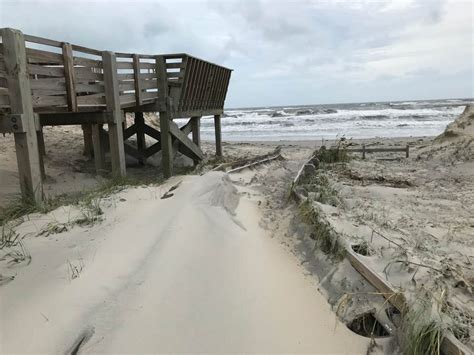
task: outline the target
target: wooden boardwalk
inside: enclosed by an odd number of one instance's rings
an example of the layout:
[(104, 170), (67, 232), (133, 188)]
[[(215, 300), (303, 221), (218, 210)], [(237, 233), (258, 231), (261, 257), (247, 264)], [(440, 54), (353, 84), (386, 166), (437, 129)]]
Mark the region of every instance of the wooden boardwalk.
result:
[[(157, 55), (118, 53), (97, 50), (63, 42), (27, 35), (15, 29), (5, 28), (0, 30), (1, 41), (0, 48), (0, 133), (14, 133), (21, 188), (23, 196), (33, 196), (37, 202), (43, 199), (42, 189), (44, 144), (42, 127), (50, 125), (81, 125), (84, 133), (84, 147), (86, 153), (94, 156), (97, 174), (105, 170), (105, 150), (110, 149), (112, 174), (118, 176), (126, 175), (125, 153), (144, 163), (148, 157), (161, 151), (163, 173), (166, 178), (173, 174), (172, 151), (176, 150), (198, 162), (204, 158), (200, 146), (200, 118), (205, 115), (214, 115), (216, 138), (216, 154), (221, 156), (221, 116), (231, 74), (230, 69), (182, 53)], [(148, 125), (144, 120), (143, 112), (160, 112), (160, 131)], [(126, 127), (125, 112), (134, 112), (134, 125)], [(188, 123), (181, 128), (174, 122), (173, 118), (189, 118)], [(151, 136), (158, 142), (146, 147), (145, 135)], [(125, 141), (136, 135), (136, 148)]]

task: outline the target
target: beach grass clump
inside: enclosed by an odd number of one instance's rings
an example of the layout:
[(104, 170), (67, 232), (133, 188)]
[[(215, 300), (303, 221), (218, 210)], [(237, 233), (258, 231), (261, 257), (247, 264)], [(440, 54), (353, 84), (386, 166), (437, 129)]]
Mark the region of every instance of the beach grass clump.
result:
[(106, 180), (94, 189), (88, 191), (76, 193), (51, 196), (46, 196), (41, 203), (36, 202), (33, 198), (25, 197), (18, 195), (12, 197), (6, 207), (0, 210), (0, 226), (5, 226), (10, 222), (33, 213), (40, 213), (45, 214), (61, 206), (68, 205), (77, 205), (86, 212), (90, 216), (90, 212), (96, 215), (100, 215), (97, 207), (99, 199), (121, 191), (128, 187), (160, 184), (163, 180), (162, 178), (150, 177), (116, 177)]
[(330, 225), (316, 210), (308, 199), (299, 205), (299, 214), (302, 221), (311, 226), (312, 231), (310, 237), (316, 241), (315, 248), (319, 248), (324, 253), (331, 256), (336, 260), (341, 261), (345, 256), (345, 247), (341, 242), (339, 236)]
[(314, 153), (314, 157), (321, 163), (331, 164), (341, 162), (345, 162), (349, 161), (348, 146), (349, 145), (346, 139), (344, 137), (339, 139), (336, 143), (328, 148), (324, 145), (321, 146), (319, 150)]
[(402, 316), (400, 329), (403, 338), (401, 342), (401, 346), (404, 354), (411, 355), (417, 355), (440, 354), (442, 335), (445, 329), (444, 323), (441, 314), (437, 308), (436, 303), (430, 295), (420, 292), (408, 311)]
[(312, 199), (321, 203), (324, 204), (330, 205), (335, 207), (339, 205), (340, 203), (337, 192), (332, 186), (327, 176), (323, 172), (317, 171), (313, 174), (308, 174), (303, 177), (300, 182), (300, 186), (306, 190), (310, 194)]

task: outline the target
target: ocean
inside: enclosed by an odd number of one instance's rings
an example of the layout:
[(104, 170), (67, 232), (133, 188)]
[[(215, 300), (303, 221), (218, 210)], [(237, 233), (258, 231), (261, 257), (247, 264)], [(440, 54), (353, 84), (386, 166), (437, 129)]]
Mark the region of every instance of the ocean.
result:
[[(474, 99), (448, 99), (441, 100), (394, 102), (377, 102), (342, 104), (291, 106), (265, 107), (230, 109), (226, 109), (222, 119), (222, 132), (223, 140), (234, 141), (261, 141), (335, 139), (340, 137), (353, 138), (434, 136), (442, 133), (446, 126), (460, 115), (467, 103), (474, 103)], [(213, 117), (203, 117), (201, 121), (201, 134), (203, 140), (214, 140)]]

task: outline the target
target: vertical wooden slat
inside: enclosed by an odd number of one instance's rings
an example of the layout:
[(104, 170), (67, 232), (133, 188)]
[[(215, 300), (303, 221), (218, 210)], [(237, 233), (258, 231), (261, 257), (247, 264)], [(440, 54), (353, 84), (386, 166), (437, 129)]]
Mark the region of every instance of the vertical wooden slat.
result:
[(107, 110), (112, 112), (114, 123), (108, 124), (109, 132), (109, 137), (110, 151), (112, 166), (112, 173), (116, 176), (125, 176), (126, 172), (122, 122), (123, 120), (123, 113), (120, 106), (119, 87), (117, 76), (117, 63), (115, 54), (112, 52), (104, 51), (102, 56), (103, 58), (104, 82), (105, 86), (105, 94)]
[(189, 110), (190, 110), (191, 106), (191, 101), (192, 97), (195, 87), (195, 79), (197, 66), (197, 61), (193, 58), (189, 58), (188, 62), (187, 73), (188, 71), (187, 85), (183, 109), (184, 111)]
[(67, 101), (69, 110), (74, 112), (78, 111), (78, 107), (75, 86), (75, 75), (73, 57), (72, 48), (71, 44), (64, 42), (62, 45), (62, 49), (64, 64), (65, 79), (66, 85)]
[(5, 69), (10, 99), (11, 113), (21, 115), (22, 125), (23, 131), (14, 133), (16, 152), (20, 182), (20, 186), (23, 197), (27, 198), (31, 198), (37, 203), (42, 204), (43, 193), (42, 170), (39, 152), (35, 121), (35, 117), (33, 111), (30, 83), (27, 68), (27, 61), (24, 37), (20, 31), (7, 28), (1, 31)]
[(136, 103), (139, 107), (143, 103), (142, 96), (142, 87), (140, 77), (140, 59), (138, 55), (134, 53), (133, 58), (133, 65), (134, 75), (135, 93)]
[(145, 138), (144, 127), (145, 124), (143, 112), (135, 112), (134, 117), (134, 122), (137, 128), (136, 136), (137, 138), (137, 150), (141, 153), (141, 157), (139, 160), (140, 164), (145, 164), (146, 160), (145, 156), (146, 144)]
[(222, 146), (221, 127), (221, 116), (219, 115), (214, 115), (215, 132), (216, 148), (216, 156), (221, 157), (222, 155)]
[(172, 145), (172, 139), (170, 131), (170, 121), (172, 118), (170, 112), (168, 93), (168, 81), (166, 71), (166, 64), (164, 56), (156, 56), (156, 70), (158, 78), (159, 101), (161, 101), (160, 122), (162, 157), (162, 164), (163, 174), (165, 178), (171, 177), (173, 173), (173, 165), (172, 156), (173, 152)]
[[(201, 117), (199, 116), (195, 117), (191, 117), (192, 133), (192, 141), (199, 147), (201, 146), (200, 129), (200, 123)], [(194, 160), (194, 165), (197, 165), (199, 162), (199, 160)]]

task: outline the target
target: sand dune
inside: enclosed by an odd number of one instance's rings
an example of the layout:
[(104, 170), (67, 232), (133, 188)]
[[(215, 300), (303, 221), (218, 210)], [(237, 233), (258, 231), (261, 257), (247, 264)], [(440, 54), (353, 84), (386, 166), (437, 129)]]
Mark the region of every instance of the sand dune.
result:
[[(66, 206), (47, 215), (34, 216), (18, 228), (19, 233), (32, 233), (24, 240), (33, 258), (29, 267), (10, 269), (16, 276), (15, 280), (1, 287), (1, 352), (62, 352), (70, 350), (85, 338), (79, 349), (85, 352), (284, 352), (365, 353), (369, 339), (352, 334), (343, 324), (338, 324), (326, 301), (292, 256), (287, 252), (259, 226), (260, 214), (253, 192), (237, 187), (222, 173), (209, 173), (203, 176), (177, 177), (162, 186), (128, 189), (101, 202), (105, 218), (103, 222), (87, 228), (77, 226), (63, 233), (34, 239), (33, 234), (52, 221), (58, 224), (78, 212)], [(171, 186), (175, 186), (181, 182), (169, 198), (160, 199)]]

